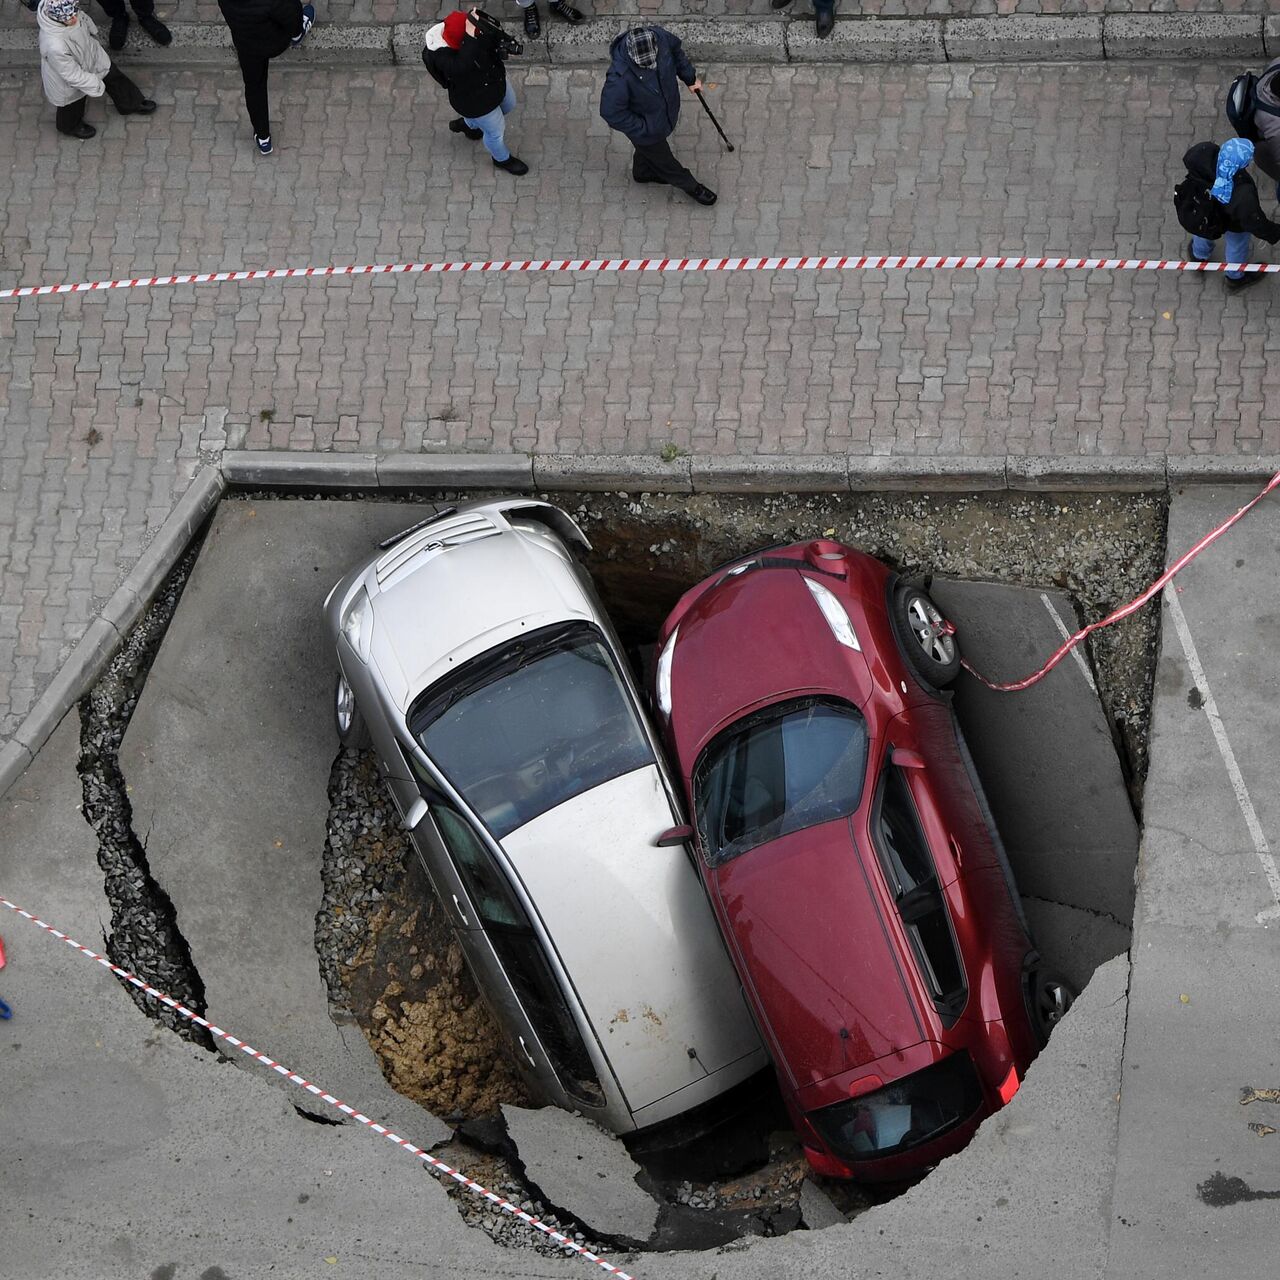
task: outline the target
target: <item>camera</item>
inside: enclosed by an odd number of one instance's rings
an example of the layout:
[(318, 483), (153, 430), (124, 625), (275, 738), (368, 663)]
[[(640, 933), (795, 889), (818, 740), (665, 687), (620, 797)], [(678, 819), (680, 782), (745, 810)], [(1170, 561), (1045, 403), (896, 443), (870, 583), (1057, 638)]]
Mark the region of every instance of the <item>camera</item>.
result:
[(494, 39), (500, 56), (520, 56), (525, 48), (522, 43), (505, 33), (499, 20), (481, 9), (475, 9), (473, 15), (478, 34), (482, 33)]

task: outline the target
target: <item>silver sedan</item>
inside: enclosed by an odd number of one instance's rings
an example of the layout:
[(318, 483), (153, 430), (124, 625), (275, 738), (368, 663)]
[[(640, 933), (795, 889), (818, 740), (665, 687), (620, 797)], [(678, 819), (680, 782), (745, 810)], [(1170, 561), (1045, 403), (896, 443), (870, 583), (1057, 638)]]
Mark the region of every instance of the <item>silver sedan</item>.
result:
[(343, 742), (376, 748), (390, 791), (516, 1063), (535, 1092), (618, 1133), (648, 1127), (710, 1100), (768, 1063), (688, 853), (679, 802), (622, 656), (621, 646), (574, 551), (590, 545), (570, 517), (547, 503), (518, 499), (476, 503), (442, 512), (392, 540), (333, 587), (324, 607), (338, 662), (334, 717)]

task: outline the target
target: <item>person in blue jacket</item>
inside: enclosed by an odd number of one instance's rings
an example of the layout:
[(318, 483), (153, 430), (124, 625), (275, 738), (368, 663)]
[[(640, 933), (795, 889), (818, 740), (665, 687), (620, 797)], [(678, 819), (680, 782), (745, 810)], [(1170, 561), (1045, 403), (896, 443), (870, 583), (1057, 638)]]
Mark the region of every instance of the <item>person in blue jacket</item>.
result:
[(675, 186), (703, 205), (713, 205), (718, 196), (699, 182), (675, 157), (667, 140), (676, 127), (680, 109), (679, 80), (693, 93), (703, 86), (678, 37), (656, 25), (634, 26), (611, 43), (611, 63), (601, 95), (600, 114), (609, 127), (624, 134), (634, 146), (633, 177), (636, 183), (663, 183)]

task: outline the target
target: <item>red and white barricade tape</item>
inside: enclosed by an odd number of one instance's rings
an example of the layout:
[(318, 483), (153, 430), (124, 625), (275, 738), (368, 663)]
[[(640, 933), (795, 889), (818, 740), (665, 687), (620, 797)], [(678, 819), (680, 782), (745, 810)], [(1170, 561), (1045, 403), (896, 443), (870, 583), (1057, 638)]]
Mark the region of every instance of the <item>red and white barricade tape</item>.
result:
[(1215, 273), (1231, 270), (1265, 273), (1280, 273), (1280, 264), (1208, 262), (1190, 260), (1008, 255), (826, 255), (820, 256), (693, 257), (446, 261), (358, 265), (335, 265), (186, 273), (85, 282), (20, 286), (0, 289), (0, 300), (129, 289), (296, 279), (327, 279), (378, 275), (598, 273), (688, 273), (777, 271), (905, 271), (928, 270), (1097, 271), (1143, 271)]
[[(1235, 513), (1204, 536), (1166, 568), (1140, 595), (1103, 618), (1084, 627), (1069, 637), (1040, 669), (1024, 679), (1006, 683), (993, 682), (982, 675), (966, 660), (962, 658), (964, 668), (989, 689), (999, 692), (1018, 692), (1030, 687), (1046, 676), (1082, 641), (1091, 633), (1132, 615), (1145, 605), (1172, 580), (1175, 575), (1203, 551), (1215, 542), (1265, 497), (1280, 485), (1280, 472), (1276, 472), (1260, 492)], [(950, 633), (955, 634), (955, 627), (947, 621), (946, 628)]]
[(96, 962), (187, 1019), (352, 1119), (391, 1141), (441, 1175), (452, 1179), (475, 1194), (549, 1237), (569, 1252), (577, 1254), (620, 1280), (635, 1280), (631, 1275), (492, 1191), (328, 1093), (320, 1087), (204, 1018), (169, 996), (0, 895), (0, 904), (66, 944), (78, 953)]

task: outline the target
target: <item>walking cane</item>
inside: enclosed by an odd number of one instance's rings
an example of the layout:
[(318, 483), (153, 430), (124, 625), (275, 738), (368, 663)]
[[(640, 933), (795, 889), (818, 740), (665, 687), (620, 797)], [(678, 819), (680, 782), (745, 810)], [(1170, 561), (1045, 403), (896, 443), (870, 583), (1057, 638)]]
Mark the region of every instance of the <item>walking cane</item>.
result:
[(695, 90), (696, 95), (719, 135), (724, 142), (728, 152), (734, 152), (735, 146), (729, 141), (716, 117), (706, 101), (702, 89)]

